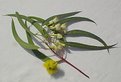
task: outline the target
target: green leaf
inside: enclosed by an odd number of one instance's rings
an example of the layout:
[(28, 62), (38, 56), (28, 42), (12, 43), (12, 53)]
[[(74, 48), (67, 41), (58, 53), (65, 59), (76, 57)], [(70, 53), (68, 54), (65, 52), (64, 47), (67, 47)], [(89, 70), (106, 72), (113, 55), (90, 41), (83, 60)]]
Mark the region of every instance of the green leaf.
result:
[[(16, 12), (16, 16), (21, 26), (28, 32), (32, 35), (34, 35), (34, 33), (32, 33), (29, 29), (28, 27), (27, 29), (27, 27), (20, 16), (18, 12)], [(26, 20), (26, 22), (27, 22), (27, 21)]]
[[(99, 41), (100, 42), (106, 47), (107, 47), (107, 44), (99, 37), (89, 32), (81, 30), (70, 30), (72, 31), (68, 31), (66, 35), (68, 35), (72, 37), (75, 36), (82, 36), (92, 38)], [(108, 51), (109, 53), (109, 50)]]
[[(50, 58), (38, 50), (33, 50), (32, 48), (32, 52), (36, 55), (35, 56), (44, 62), (49, 59), (50, 59)], [(27, 38), (29, 43), (33, 45), (34, 45), (34, 41), (33, 43), (32, 38), (30, 34), (26, 31)]]
[(96, 46), (84, 44), (75, 42), (64, 42), (64, 44), (66, 44), (68, 46), (82, 49), (89, 50), (102, 50), (106, 49), (113, 48), (113, 46), (117, 45), (116, 44), (105, 47), (106, 46)]
[[(51, 59), (50, 58), (38, 50), (36, 50), (32, 49), (32, 51), (35, 55), (36, 57), (45, 62), (47, 59)], [(29, 43), (33, 45), (34, 45), (34, 42), (33, 41), (30, 33), (26, 31), (27, 39), (28, 39), (28, 43)], [(25, 25), (27, 28), (27, 24), (25, 20)]]
[(84, 17), (69, 17), (71, 18), (66, 18), (59, 21), (56, 23), (64, 24), (62, 23), (67, 23), (69, 25), (73, 24), (73, 23), (85, 21), (91, 22), (97, 24), (92, 20), (91, 19)]
[[(42, 26), (30, 18), (23, 15), (20, 15), (21, 18), (29, 22), (33, 25), (34, 25), (37, 30), (38, 30), (47, 40), (49, 36), (45, 29), (42, 28)], [(16, 14), (8, 14), (5, 16), (17, 17)]]
[(31, 16), (27, 16), (30, 18), (36, 20), (36, 22), (43, 23), (45, 20), (39, 17)]
[(16, 31), (13, 19), (12, 20), (12, 32), (15, 39), (21, 46), (27, 49), (38, 49), (40, 47), (30, 44), (29, 44), (23, 41), (18, 35)]
[(73, 12), (62, 14), (52, 16), (46, 19), (44, 23), (42, 24), (44, 25), (48, 25), (49, 21), (56, 17), (58, 17), (60, 19), (66, 18), (67, 17), (72, 16), (81, 12), (82, 11), (76, 11), (78, 12)]

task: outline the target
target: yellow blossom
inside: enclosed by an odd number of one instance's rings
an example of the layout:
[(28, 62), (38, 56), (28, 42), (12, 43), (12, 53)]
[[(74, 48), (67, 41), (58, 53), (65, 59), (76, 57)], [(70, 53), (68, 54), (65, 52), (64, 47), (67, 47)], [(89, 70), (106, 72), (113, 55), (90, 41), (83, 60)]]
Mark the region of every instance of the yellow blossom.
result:
[(49, 59), (50, 60), (46, 60), (44, 64), (44, 66), (47, 70), (48, 73), (51, 74), (51, 75), (56, 73), (57, 71), (57, 65), (58, 65), (56, 61)]

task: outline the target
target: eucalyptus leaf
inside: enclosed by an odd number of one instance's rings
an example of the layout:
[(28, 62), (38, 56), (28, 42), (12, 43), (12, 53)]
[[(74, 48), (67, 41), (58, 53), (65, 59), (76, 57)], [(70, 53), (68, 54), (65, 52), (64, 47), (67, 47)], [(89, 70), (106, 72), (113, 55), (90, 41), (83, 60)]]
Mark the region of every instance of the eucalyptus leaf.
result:
[(66, 18), (67, 17), (72, 16), (81, 12), (82, 11), (76, 11), (78, 12), (73, 12), (62, 14), (55, 15), (48, 18), (47, 18), (43, 24), (44, 25), (48, 25), (49, 21), (55, 18), (56, 17), (58, 17), (60, 19)]
[(45, 20), (39, 17), (31, 16), (27, 16), (30, 18), (35, 20), (36, 22), (43, 23)]
[[(43, 29), (41, 25), (36, 22), (32, 19), (24, 15), (20, 15), (21, 18), (29, 22), (33, 25), (34, 25), (37, 30), (47, 39), (49, 38), (49, 36), (45, 29)], [(16, 14), (8, 14), (5, 16), (17, 17)], [(18, 13), (18, 12), (17, 11), (17, 13)]]
[(39, 47), (32, 44), (29, 44), (23, 41), (18, 35), (16, 31), (13, 19), (12, 20), (12, 32), (15, 39), (21, 46), (27, 49), (38, 49)]
[(66, 18), (61, 20), (56, 23), (61, 23), (59, 24), (67, 23), (65, 24), (70, 25), (74, 23), (79, 22), (85, 21), (95, 23), (96, 24), (94, 21), (88, 18), (84, 17), (69, 17), (71, 18)]
[[(29, 29), (28, 27), (27, 29), (27, 27), (20, 16), (19, 13), (16, 12), (16, 16), (21, 26), (28, 32), (32, 35), (34, 35), (34, 33), (32, 33)], [(26, 20), (26, 22), (27, 22), (27, 21)]]
[[(106, 47), (108, 47), (106, 43), (104, 42), (106, 41), (104, 41), (99, 37), (94, 34), (91, 33), (86, 31), (80, 30), (70, 30), (72, 31), (68, 31), (66, 35), (69, 36), (73, 37), (74, 36), (75, 37), (80, 36), (92, 38), (99, 41), (100, 42)], [(109, 51), (109, 50), (108, 49), (108, 51)]]
[(116, 44), (105, 47), (106, 46), (97, 46), (84, 44), (75, 42), (64, 42), (64, 44), (66, 44), (68, 46), (82, 49), (89, 50), (101, 50), (113, 48), (113, 46), (117, 45)]
[[(54, 74), (57, 70), (57, 64), (61, 62), (62, 60), (71, 66), (88, 78), (90, 77), (75, 66), (69, 62), (64, 58), (58, 55), (60, 53), (61, 55), (61, 50), (63, 54), (64, 49), (69, 47), (73, 47), (85, 50), (102, 50), (107, 49), (109, 53), (109, 49), (111, 48), (115, 48), (113, 47), (117, 44), (111, 45), (107, 45), (106, 42), (101, 39), (101, 38), (94, 34), (86, 31), (80, 30), (73, 30), (67, 31), (67, 26), (72, 24), (74, 23), (86, 21), (87, 22), (91, 22), (97, 24), (94, 21), (88, 18), (84, 17), (74, 17), (73, 15), (77, 14), (81, 11), (76, 11), (78, 12), (72, 12), (63, 14), (55, 15), (50, 17), (45, 20), (42, 18), (34, 16), (28, 16), (22, 15), (17, 12), (14, 14), (10, 14), (6, 15), (9, 16), (17, 18), (19, 23), (22, 27), (25, 30), (28, 42), (28, 43), (22, 40), (17, 33), (14, 22), (13, 18), (11, 23), (12, 27), (12, 32), (15, 39), (22, 47), (28, 49), (32, 51), (35, 56), (44, 62), (45, 62), (45, 67), (47, 70), (49, 74)], [(57, 63), (52, 63), (55, 61), (46, 61), (49, 60), (53, 60), (48, 56), (47, 56), (39, 50), (37, 49), (40, 47), (36, 46), (36, 38), (37, 38), (43, 42), (57, 57), (61, 59), (61, 60), (57, 61)], [(98, 41), (103, 44), (102, 46), (94, 45), (85, 44), (76, 42), (70, 42), (66, 40), (66, 36), (67, 38), (69, 36), (74, 37), (78, 37), (82, 36), (83, 37), (87, 37)], [(29, 27), (31, 27), (33, 24), (34, 28), (38, 30), (40, 32), (35, 34), (31, 31)], [(48, 66), (51, 62), (53, 65)], [(48, 71), (48, 68), (51, 68), (54, 67), (53, 69), (49, 69)], [(50, 72), (51, 70), (55, 72), (51, 73)], [(29, 24), (27, 23), (31, 24), (31, 26), (26, 25)], [(40, 38), (41, 36), (42, 38), (42, 39)], [(35, 42), (33, 40), (34, 38)], [(42, 46), (44, 46), (43, 44)]]
[[(32, 49), (32, 51), (35, 55), (35, 56), (44, 62), (49, 59), (51, 59), (43, 53), (38, 50), (36, 50)], [(30, 34), (28, 34), (30, 33), (26, 31), (27, 38), (29, 43), (33, 45), (34, 45), (34, 41), (33, 43), (32, 38)]]

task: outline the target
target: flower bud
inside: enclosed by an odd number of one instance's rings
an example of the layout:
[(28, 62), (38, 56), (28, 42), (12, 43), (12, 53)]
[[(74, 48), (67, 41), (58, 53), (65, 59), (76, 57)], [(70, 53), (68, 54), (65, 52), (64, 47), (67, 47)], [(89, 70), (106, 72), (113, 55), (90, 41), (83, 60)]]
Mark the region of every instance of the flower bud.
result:
[(49, 25), (53, 24), (53, 23), (52, 19), (50, 22), (49, 20)]
[(59, 21), (58, 17), (55, 17), (52, 21), (55, 23), (57, 23)]
[(50, 29), (55, 29), (55, 27), (54, 26), (50, 26)]
[(61, 27), (60, 23), (59, 23), (55, 25), (55, 29), (59, 31), (61, 29), (60, 25)]
[(60, 34), (57, 34), (57, 38), (60, 39), (64, 37)]
[(68, 33), (67, 32), (67, 30), (63, 30), (64, 34)]
[(61, 28), (64, 29), (66, 29), (67, 26), (66, 23), (62, 23), (64, 24), (61, 24)]
[(52, 43), (53, 44), (49, 47), (52, 48), (54, 50), (58, 50), (57, 46), (56, 45)]

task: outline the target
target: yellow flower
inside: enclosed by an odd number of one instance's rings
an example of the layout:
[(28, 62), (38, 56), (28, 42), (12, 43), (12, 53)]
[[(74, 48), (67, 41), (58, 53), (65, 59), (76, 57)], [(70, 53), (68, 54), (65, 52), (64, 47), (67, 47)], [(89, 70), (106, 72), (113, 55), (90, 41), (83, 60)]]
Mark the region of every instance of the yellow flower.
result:
[(49, 59), (50, 60), (46, 60), (44, 64), (44, 66), (47, 70), (50, 75), (51, 73), (51, 75), (56, 73), (57, 71), (57, 62), (53, 60)]

